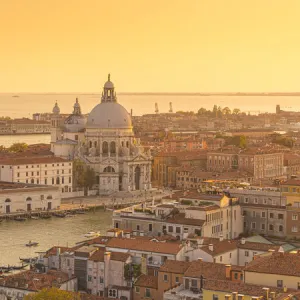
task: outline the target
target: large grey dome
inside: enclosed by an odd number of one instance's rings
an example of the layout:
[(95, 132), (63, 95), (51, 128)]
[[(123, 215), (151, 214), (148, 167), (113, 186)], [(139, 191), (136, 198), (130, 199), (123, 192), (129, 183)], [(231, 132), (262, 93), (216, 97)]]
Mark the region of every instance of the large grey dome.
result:
[(88, 117), (87, 123), (87, 127), (100, 128), (131, 128), (132, 124), (130, 115), (124, 107), (116, 102), (103, 102), (94, 107), (94, 108), (90, 113)]

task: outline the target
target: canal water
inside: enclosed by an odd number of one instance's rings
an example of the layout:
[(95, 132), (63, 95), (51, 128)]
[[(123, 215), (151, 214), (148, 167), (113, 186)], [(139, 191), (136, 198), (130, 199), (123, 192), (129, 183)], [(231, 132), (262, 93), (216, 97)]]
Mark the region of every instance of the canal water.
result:
[[(7, 265), (19, 264), (19, 257), (32, 257), (37, 256), (35, 252), (38, 251), (44, 251), (54, 246), (72, 246), (76, 243), (85, 239), (83, 235), (91, 231), (100, 231), (101, 234), (105, 235), (107, 229), (111, 228), (112, 216), (112, 212), (100, 210), (94, 212), (90, 212), (70, 218), (58, 218), (53, 216), (51, 219), (27, 220), (23, 222), (12, 221), (3, 221), (0, 225), (0, 266)], [(29, 242), (29, 240), (40, 243), (37, 247), (26, 247), (25, 244)]]
[(6, 147), (10, 147), (12, 144), (21, 142), (25, 143), (29, 145), (34, 144), (44, 143), (48, 144), (50, 143), (51, 135), (49, 134), (30, 134), (26, 135), (0, 135), (0, 146), (2, 145)]

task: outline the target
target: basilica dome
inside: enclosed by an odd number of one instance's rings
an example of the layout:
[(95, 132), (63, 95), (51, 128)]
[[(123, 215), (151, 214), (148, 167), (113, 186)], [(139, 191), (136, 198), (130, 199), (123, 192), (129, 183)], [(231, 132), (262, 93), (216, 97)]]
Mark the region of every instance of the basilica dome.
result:
[(104, 86), (101, 99), (101, 103), (95, 106), (93, 110), (89, 114), (87, 122), (87, 127), (92, 128), (105, 128), (126, 129), (132, 127), (131, 116), (123, 106), (117, 103), (117, 99), (114, 86), (110, 79), (110, 75), (108, 75), (108, 79)]
[(118, 128), (122, 129), (127, 128), (131, 128), (132, 124), (130, 115), (124, 107), (118, 103), (114, 102), (103, 102), (95, 106), (88, 116), (87, 127), (102, 128)]

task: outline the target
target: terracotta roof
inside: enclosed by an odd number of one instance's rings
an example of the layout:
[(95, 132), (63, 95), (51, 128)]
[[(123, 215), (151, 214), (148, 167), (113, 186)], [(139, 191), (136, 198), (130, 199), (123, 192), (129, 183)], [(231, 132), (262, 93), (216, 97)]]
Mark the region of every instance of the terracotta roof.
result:
[(45, 252), (47, 253), (43, 256), (46, 258), (50, 257), (51, 256), (56, 256), (58, 249), (60, 250), (60, 254), (64, 253), (65, 252), (71, 252), (75, 250), (72, 248), (56, 246), (54, 246)]
[(159, 271), (162, 272), (174, 273), (178, 274), (182, 274), (190, 267), (191, 263), (192, 262), (178, 261), (172, 260), (168, 260), (160, 267)]
[(184, 274), (184, 278), (185, 277), (201, 278), (201, 274), (204, 278), (210, 279), (209, 278), (216, 280), (225, 280), (226, 278), (226, 265), (217, 263), (200, 261), (193, 261), (190, 266)]
[[(270, 287), (258, 285), (244, 283), (242, 282), (235, 282), (227, 280), (204, 280), (204, 289), (207, 290), (216, 291), (229, 292), (227, 293), (237, 292), (238, 294), (242, 294), (246, 296), (252, 296), (256, 297), (265, 296), (267, 292), (262, 288), (269, 288), (269, 292), (275, 292), (277, 296), (278, 295), (283, 293), (283, 289), (281, 288)], [(293, 291), (292, 288), (291, 290), (287, 290), (289, 291)]]
[[(49, 288), (55, 285), (61, 286), (59, 285), (70, 280), (68, 274), (58, 271), (54, 270), (50, 270), (46, 273), (37, 273), (33, 271), (29, 270), (12, 275), (8, 276), (0, 280), (0, 286), (10, 287), (12, 288), (16, 288), (32, 291), (36, 291), (40, 290), (44, 288)], [(72, 277), (72, 279), (74, 278), (76, 277)]]
[(137, 286), (156, 289), (158, 288), (158, 277), (156, 276), (145, 275), (141, 275), (137, 280), (135, 283), (135, 286)]
[[(131, 255), (127, 253), (115, 252), (111, 252), (111, 254), (110, 259), (115, 261), (126, 262), (127, 260), (130, 256)], [(106, 251), (104, 249), (100, 249), (93, 253), (89, 259), (90, 260), (96, 262), (104, 262), (104, 255)]]
[(238, 244), (238, 248), (243, 249), (255, 250), (260, 251), (266, 251), (273, 250), (278, 251), (280, 247), (281, 246), (276, 245), (264, 244), (266, 243), (250, 242), (246, 241), (245, 244), (242, 244), (240, 241)]
[(202, 226), (205, 222), (205, 220), (198, 219), (186, 218), (184, 213), (180, 213), (176, 215), (175, 215), (172, 217), (168, 218), (165, 222), (167, 223), (178, 224), (185, 225), (198, 226)]
[(274, 252), (273, 254), (268, 256), (260, 257), (250, 262), (245, 268), (245, 272), (255, 272), (260, 273), (275, 274), (291, 276), (300, 276), (300, 256), (298, 253), (294, 254), (292, 253)]
[(294, 179), (290, 179), (292, 180), (289, 180), (285, 182), (281, 183), (281, 185), (289, 185), (296, 186), (300, 186), (300, 180)]
[[(232, 250), (240, 248), (240, 249), (253, 250), (267, 252), (271, 249), (277, 251), (279, 251), (278, 250), (280, 246), (255, 242), (252, 242), (246, 241), (245, 244), (242, 244), (241, 241), (233, 240), (225, 240), (221, 241), (218, 239), (211, 239), (213, 240), (205, 241), (205, 246), (201, 247), (201, 250), (213, 256), (222, 254)], [(210, 250), (208, 244), (212, 244), (213, 246), (213, 251)]]
[(175, 255), (176, 254), (181, 250), (182, 246), (180, 243), (168, 242), (156, 242), (144, 239), (126, 238), (112, 238), (107, 244), (108, 249), (109, 248), (116, 248), (133, 250), (149, 252), (162, 253), (171, 254)]
[(237, 249), (237, 245), (238, 241), (234, 240), (226, 240), (220, 241), (218, 240), (214, 242), (211, 241), (212, 246), (213, 244), (213, 248), (212, 252), (209, 248), (209, 245), (204, 245), (206, 246), (201, 247), (201, 250), (213, 256), (217, 255), (230, 251)]

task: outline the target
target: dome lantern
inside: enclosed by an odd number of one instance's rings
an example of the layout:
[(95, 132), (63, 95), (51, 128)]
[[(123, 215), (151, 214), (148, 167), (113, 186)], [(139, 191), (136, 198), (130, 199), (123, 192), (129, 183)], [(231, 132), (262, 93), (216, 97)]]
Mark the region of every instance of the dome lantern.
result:
[(78, 98), (76, 98), (76, 103), (75, 101), (73, 113), (75, 115), (81, 115), (81, 109), (80, 105), (78, 101)]
[(54, 106), (52, 111), (54, 115), (55, 113), (56, 115), (60, 114), (60, 109), (58, 105), (57, 100)]
[(114, 85), (110, 80), (110, 74), (108, 74), (108, 79), (106, 83), (104, 85), (103, 91), (101, 99), (102, 104), (104, 102), (117, 102), (117, 99), (116, 94), (114, 90)]

